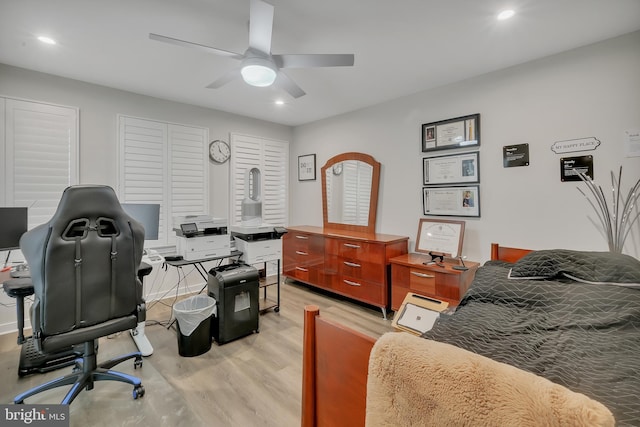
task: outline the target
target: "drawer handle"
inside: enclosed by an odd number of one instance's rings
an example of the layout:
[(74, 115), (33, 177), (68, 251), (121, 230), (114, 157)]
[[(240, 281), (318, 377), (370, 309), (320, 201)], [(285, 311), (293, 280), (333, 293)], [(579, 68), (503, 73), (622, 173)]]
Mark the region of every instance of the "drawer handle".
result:
[(351, 267), (360, 268), (361, 266), (360, 264), (344, 261), (343, 263), (348, 266)]
[(418, 277), (425, 278), (433, 278), (436, 276), (423, 273), (416, 272), (412, 272), (410, 273)]
[(308, 254), (308, 253), (300, 251), (296, 251), (295, 253), (299, 255), (302, 255), (307, 256)]
[(349, 285), (354, 286), (361, 286), (361, 284), (356, 282), (351, 281), (344, 279), (343, 278), (343, 282)]
[(347, 248), (360, 249), (361, 247), (361, 246), (354, 244), (344, 243), (344, 246), (349, 247)]
[(298, 270), (305, 272), (308, 272), (308, 269), (307, 269), (300, 267), (295, 267), (297, 271)]
[(302, 239), (307, 240), (310, 238), (308, 236), (300, 235), (299, 235), (294, 236), (298, 239)]

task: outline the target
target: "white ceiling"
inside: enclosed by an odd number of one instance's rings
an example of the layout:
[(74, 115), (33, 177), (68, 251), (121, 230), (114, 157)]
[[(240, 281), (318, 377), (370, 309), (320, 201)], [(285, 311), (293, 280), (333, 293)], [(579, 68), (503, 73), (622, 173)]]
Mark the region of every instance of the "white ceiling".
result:
[[(239, 79), (219, 89), (204, 88), (238, 63), (232, 59), (150, 40), (147, 35), (152, 32), (240, 53), (248, 47), (249, 0), (0, 0), (0, 62), (7, 64), (151, 96), (230, 112), (292, 126), (307, 123), (585, 45), (640, 29), (640, 0), (270, 0), (275, 7), (272, 53), (355, 53), (355, 67), (292, 69), (285, 71), (308, 94), (296, 100), (276, 88), (258, 88), (249, 86)], [(516, 15), (508, 21), (496, 21), (495, 16), (504, 8), (516, 9)], [(54, 37), (59, 43), (51, 47), (38, 42), (35, 37), (44, 34)], [(286, 105), (274, 106), (275, 99), (283, 99)]]

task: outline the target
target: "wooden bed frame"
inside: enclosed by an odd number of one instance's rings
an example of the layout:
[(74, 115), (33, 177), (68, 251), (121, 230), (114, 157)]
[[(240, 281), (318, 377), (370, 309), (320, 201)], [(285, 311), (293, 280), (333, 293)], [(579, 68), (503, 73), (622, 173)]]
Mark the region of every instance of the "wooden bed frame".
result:
[[(326, 426), (365, 426), (366, 392), (369, 355), (376, 339), (333, 321), (322, 318), (319, 314), (319, 307), (311, 305), (305, 307), (303, 347), (302, 412), (301, 425), (305, 427)], [(516, 261), (532, 250), (504, 247), (491, 243), (491, 260)]]

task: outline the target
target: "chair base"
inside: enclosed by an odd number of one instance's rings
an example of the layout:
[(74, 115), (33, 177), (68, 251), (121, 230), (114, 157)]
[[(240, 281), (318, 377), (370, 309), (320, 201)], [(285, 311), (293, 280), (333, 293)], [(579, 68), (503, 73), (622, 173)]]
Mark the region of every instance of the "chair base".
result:
[(75, 366), (72, 373), (40, 385), (15, 397), (14, 403), (19, 404), (23, 404), (25, 399), (47, 390), (68, 385), (73, 385), (60, 404), (70, 404), (79, 394), (83, 389), (92, 390), (95, 381), (107, 381), (105, 380), (124, 382), (134, 386), (132, 395), (134, 399), (144, 396), (145, 391), (139, 378), (109, 369), (125, 360), (134, 359), (134, 368), (142, 366), (142, 356), (140, 352), (135, 352), (118, 357), (97, 365), (97, 358), (95, 350), (96, 342), (92, 341), (84, 344), (84, 356), (75, 360)]
[(18, 371), (18, 375), (21, 377), (35, 373), (44, 373), (64, 367), (74, 365), (77, 358), (82, 357), (82, 346), (75, 346), (68, 349), (57, 352), (53, 354), (41, 353), (35, 349), (34, 343), (32, 337), (28, 337), (22, 344)]

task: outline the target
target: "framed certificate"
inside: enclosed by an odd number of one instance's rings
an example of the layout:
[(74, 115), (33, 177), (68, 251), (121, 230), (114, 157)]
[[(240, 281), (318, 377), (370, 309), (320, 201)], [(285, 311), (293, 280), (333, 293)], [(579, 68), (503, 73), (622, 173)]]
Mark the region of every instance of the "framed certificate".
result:
[(479, 183), (479, 151), (456, 155), (449, 155), (423, 158), (423, 184), (428, 185)]
[(423, 187), (423, 215), (461, 216), (472, 217), (480, 217), (480, 199), (479, 186), (455, 186)]
[(415, 251), (421, 253), (425, 253), (433, 255), (441, 255), (449, 257), (457, 257), (461, 254), (465, 227), (465, 221), (426, 219), (420, 219), (417, 236)]
[(480, 146), (480, 114), (469, 115), (441, 121), (424, 124), (422, 126), (422, 139), (421, 144), (423, 152), (446, 149), (474, 146)]

